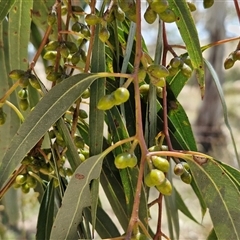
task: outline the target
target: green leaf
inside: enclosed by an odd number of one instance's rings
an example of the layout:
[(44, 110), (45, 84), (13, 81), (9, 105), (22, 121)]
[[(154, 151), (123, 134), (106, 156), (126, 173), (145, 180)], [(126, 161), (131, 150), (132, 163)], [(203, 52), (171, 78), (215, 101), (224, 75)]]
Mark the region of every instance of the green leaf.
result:
[(219, 239), (240, 239), (240, 208), (239, 204), (240, 194), (237, 187), (227, 174), (223, 170), (220, 164), (212, 159), (200, 158), (202, 157), (194, 156), (192, 158), (186, 159), (190, 166), (191, 172), (200, 190), (207, 207), (208, 207), (209, 211), (213, 224), (215, 232)]
[(196, 71), (197, 77), (201, 92), (202, 98), (204, 95), (205, 88), (204, 69), (202, 53), (199, 40), (198, 35), (195, 24), (192, 17), (190, 10), (186, 1), (173, 0), (169, 0), (169, 3), (171, 8), (174, 12), (176, 15), (177, 19), (176, 24), (183, 40), (186, 46), (187, 51), (191, 60), (193, 67)]
[(199, 223), (194, 217), (191, 213), (186, 205), (183, 200), (181, 196), (177, 190), (178, 189), (174, 188), (175, 190), (175, 199), (177, 206), (178, 209), (190, 219), (199, 224)]
[[(1, 61), (0, 68), (1, 75), (0, 94), (0, 99), (5, 94), (7, 89), (8, 89), (13, 85), (12, 81), (8, 76), (9, 71), (10, 73), (9, 62), (9, 57), (8, 52), (9, 48), (8, 41), (8, 21), (4, 20), (0, 25), (0, 43), (5, 47), (0, 47), (0, 63)], [(20, 121), (18, 117), (14, 111), (9, 107), (5, 105), (3, 107), (3, 111), (7, 114), (7, 118), (5, 124), (2, 126), (0, 126), (0, 136), (5, 136), (4, 137), (0, 137), (0, 163), (2, 159), (4, 154), (8, 147), (8, 146), (14, 135), (17, 131), (20, 125)], [(16, 106), (17, 106), (17, 100), (16, 91), (9, 96), (8, 101), (9, 101)]]
[(215, 231), (214, 230), (214, 227), (209, 234), (207, 238), (207, 240), (218, 240), (218, 236), (217, 238)]
[(68, 78), (58, 84), (46, 94), (29, 115), (25, 121), (21, 126), (17, 133), (14, 137), (10, 146), (4, 156), (0, 168), (1, 175), (0, 178), (0, 186), (3, 186), (4, 183), (20, 162), (24, 157), (35, 145), (52, 125), (54, 123), (61, 117), (64, 113), (79, 97), (84, 91), (84, 90), (88, 88), (92, 82), (98, 78), (98, 74), (78, 74)]
[[(99, 100), (105, 93), (105, 78), (100, 78), (100, 79), (91, 85), (90, 92), (90, 105), (89, 126), (90, 130), (91, 128), (90, 135), (90, 155), (99, 154), (102, 150), (103, 133), (104, 115), (104, 111), (100, 110), (97, 109), (97, 105), (99, 101)], [(92, 72), (104, 72), (105, 70), (105, 47), (103, 43), (99, 40), (98, 33), (99, 29), (97, 28), (96, 27), (95, 38), (93, 48), (93, 53), (91, 65), (92, 65)]]
[[(101, 97), (103, 97), (105, 93), (105, 78), (101, 78), (92, 84), (90, 88), (90, 104), (89, 123), (89, 127), (91, 130), (89, 133), (89, 138), (90, 156), (98, 154), (102, 152), (103, 140), (104, 118), (104, 111), (97, 109), (97, 105)], [(99, 38), (99, 31), (100, 25), (97, 25), (95, 29), (95, 34), (93, 46), (93, 52), (91, 62), (91, 72), (105, 72), (105, 45)], [(91, 191), (92, 195), (92, 208), (91, 206), (92, 214), (92, 221), (93, 231), (95, 228), (96, 214), (97, 208), (97, 204), (98, 198), (97, 198), (99, 190), (99, 180), (94, 180), (92, 183), (92, 187)]]
[(183, 147), (187, 146), (187, 148), (193, 150), (197, 150), (196, 145), (189, 120), (184, 109), (178, 101), (174, 101), (170, 100), (169, 103), (169, 113), (168, 111), (169, 125), (170, 129), (174, 131), (173, 133), (177, 140), (181, 140)]
[(11, 8), (14, 4), (16, 0), (3, 0), (5, 1), (0, 1), (0, 24), (7, 15)]
[[(180, 93), (183, 88), (186, 84), (189, 79), (182, 74), (180, 70), (175, 76), (169, 77), (166, 78), (167, 81), (171, 90), (171, 91), (175, 97), (176, 99), (177, 97)], [(167, 87), (168, 89), (168, 86)]]
[[(116, 142), (120, 140), (128, 138), (129, 136), (125, 125), (118, 109), (115, 105), (113, 108), (108, 111), (107, 112), (107, 119), (106, 121), (109, 127), (109, 131), (111, 134), (113, 142)], [(119, 172), (120, 174), (124, 191), (125, 195), (125, 200), (127, 208), (128, 216), (129, 214), (130, 216), (133, 203), (134, 193), (134, 188), (133, 184), (131, 180), (131, 176), (134, 172), (128, 169), (123, 169)], [(131, 144), (127, 143), (123, 145), (122, 145), (114, 150), (115, 156), (130, 149), (130, 145)]]
[(39, 240), (46, 239), (46, 240), (50, 239), (51, 228), (52, 228), (54, 216), (54, 190), (53, 179), (52, 179), (47, 186), (42, 199), (40, 206), (37, 225), (36, 239)]
[(229, 131), (234, 149), (236, 158), (239, 166), (240, 168), (240, 160), (236, 145), (236, 144), (232, 130), (230, 123), (229, 123), (227, 106), (225, 100), (224, 94), (221, 85), (220, 81), (216, 72), (212, 66), (210, 62), (205, 59), (204, 60), (204, 61), (213, 78), (215, 84), (219, 95), (219, 97), (221, 101), (223, 112), (225, 124), (227, 127)]
[[(178, 214), (177, 208), (176, 207), (176, 203), (172, 200), (174, 200), (174, 197), (165, 196), (164, 198), (165, 202), (167, 217), (168, 226), (169, 234), (171, 239), (178, 239), (179, 237), (179, 221), (176, 221), (179, 219)], [(175, 231), (175, 236), (174, 234)]]
[[(168, 222), (169, 236), (171, 239), (179, 239), (180, 229), (179, 219), (179, 215), (177, 203), (176, 198), (176, 192), (174, 187), (172, 193), (170, 196), (164, 196), (164, 199), (166, 207), (167, 218)], [(167, 174), (168, 178), (168, 179), (171, 183), (173, 186), (173, 173), (170, 168)], [(175, 231), (175, 236), (174, 234)]]
[[(34, 1), (33, 5), (32, 14), (32, 19), (35, 24), (44, 31), (47, 29), (48, 25), (47, 21), (46, 20), (48, 17), (48, 13), (49, 15), (50, 11), (55, 3), (55, 0), (47, 0), (49, 1), (41, 0), (37, 0), (39, 1)], [(51, 41), (52, 40), (56, 40), (57, 38), (57, 27), (55, 24), (53, 27), (53, 30), (50, 36)]]
[(218, 161), (216, 160), (221, 166), (222, 168), (226, 173), (232, 180), (238, 188), (240, 192), (240, 174), (239, 170), (223, 162)]
[(73, 171), (75, 171), (78, 166), (79, 166), (80, 162), (80, 160), (77, 149), (72, 138), (68, 128), (65, 123), (63, 119), (64, 118), (60, 118), (57, 123), (57, 127), (59, 128), (61, 132), (65, 143), (67, 148), (66, 155), (70, 165)]
[[(195, 141), (191, 127), (191, 125), (185, 111), (181, 104), (174, 98), (176, 97), (171, 96), (171, 94), (169, 91), (169, 100), (168, 104), (169, 108), (168, 116), (169, 124), (169, 131), (171, 135), (173, 147), (177, 149), (177, 148), (193, 150), (196, 151), (197, 149)], [(162, 131), (163, 127), (162, 112), (162, 108), (160, 105), (161, 111), (158, 112), (158, 131)]]
[[(109, 165), (109, 167), (104, 165), (103, 163), (103, 167), (100, 180), (101, 180), (101, 184), (103, 189), (112, 208), (114, 213), (122, 227), (124, 231), (127, 231), (128, 223), (128, 217), (126, 207), (126, 203), (125, 196), (119, 173), (117, 177), (117, 171), (113, 171)], [(108, 161), (108, 156), (104, 162)], [(113, 161), (113, 156), (112, 159), (109, 159)]]
[(106, 153), (103, 153), (98, 155), (90, 157), (79, 166), (74, 173), (65, 192), (65, 194), (63, 198), (62, 205), (58, 212), (55, 220), (53, 226), (50, 239), (77, 239), (77, 225), (81, 222), (82, 218), (82, 214), (83, 208), (91, 206), (91, 202), (90, 183), (93, 179), (99, 178), (102, 166), (102, 162), (104, 157), (105, 157)]
[[(131, 215), (134, 199), (138, 176), (139, 171), (137, 167), (130, 169), (128, 168), (120, 170), (120, 174), (125, 195), (125, 199), (126, 203), (128, 216), (130, 216)], [(117, 107), (115, 105), (113, 108), (108, 111), (107, 112), (107, 122), (109, 127), (113, 142), (116, 142), (122, 139), (125, 139), (129, 137), (124, 121)], [(146, 227), (146, 222), (145, 220), (148, 216), (147, 201), (145, 196), (146, 196), (143, 188), (142, 188), (140, 204), (140, 208), (141, 210), (139, 214), (140, 219)], [(122, 145), (120, 147), (115, 149), (115, 156), (120, 153), (127, 151), (130, 149), (130, 143)]]
[[(102, 239), (118, 237), (121, 235), (118, 230), (111, 218), (110, 215), (105, 212), (102, 208), (98, 206), (97, 208), (96, 217), (96, 230), (98, 234), (101, 238)], [(90, 208), (86, 208), (85, 215), (88, 219), (91, 223), (92, 222), (91, 215), (91, 210)]]
[(191, 184), (191, 186), (194, 192), (198, 199), (200, 206), (201, 206), (202, 218), (203, 220), (203, 216), (204, 217), (207, 210), (207, 207), (205, 202), (199, 189), (194, 178), (193, 177)]
[[(155, 143), (155, 138), (157, 134), (157, 97), (156, 93), (157, 89), (150, 81), (150, 85), (148, 97), (147, 113), (146, 122), (145, 127), (146, 125), (145, 134), (145, 139), (147, 139), (147, 145), (152, 147)], [(154, 60), (154, 64), (159, 64), (161, 63), (162, 53), (162, 22), (158, 22), (158, 29), (157, 40), (156, 44)]]
[(31, 11), (33, 4), (33, 0), (29, 0), (27, 1), (16, 1), (9, 14), (9, 50), (10, 66), (11, 70), (16, 69), (18, 69), (27, 70), (28, 64), (28, 46), (30, 37)]

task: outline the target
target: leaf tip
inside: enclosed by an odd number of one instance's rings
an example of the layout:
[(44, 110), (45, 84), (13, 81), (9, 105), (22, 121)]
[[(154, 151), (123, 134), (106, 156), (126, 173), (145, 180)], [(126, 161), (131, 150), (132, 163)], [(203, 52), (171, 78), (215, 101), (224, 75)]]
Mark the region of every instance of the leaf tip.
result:
[(202, 101), (203, 100), (205, 93), (205, 84), (203, 85), (199, 85), (201, 94)]

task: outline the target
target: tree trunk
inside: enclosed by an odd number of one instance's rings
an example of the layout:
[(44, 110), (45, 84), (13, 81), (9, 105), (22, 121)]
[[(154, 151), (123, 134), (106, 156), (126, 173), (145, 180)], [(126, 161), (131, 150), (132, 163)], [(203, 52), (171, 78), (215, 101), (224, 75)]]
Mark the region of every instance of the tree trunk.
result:
[[(222, 120), (222, 109), (221, 104), (217, 90), (213, 79), (208, 70), (206, 73), (206, 88), (205, 95), (197, 116), (195, 129), (197, 136), (198, 143), (202, 146), (202, 150), (206, 152), (211, 152), (215, 146), (224, 144), (224, 136), (221, 128)], [(223, 1), (219, 2), (215, 2), (214, 6), (207, 11), (209, 11), (208, 18), (206, 23), (206, 27), (209, 33), (210, 42), (215, 42), (221, 39), (225, 39), (225, 26), (224, 26), (226, 3)], [(221, 83), (224, 81), (223, 63), (224, 53), (224, 49), (222, 45), (211, 48), (209, 51), (209, 55), (208, 59), (217, 73)]]

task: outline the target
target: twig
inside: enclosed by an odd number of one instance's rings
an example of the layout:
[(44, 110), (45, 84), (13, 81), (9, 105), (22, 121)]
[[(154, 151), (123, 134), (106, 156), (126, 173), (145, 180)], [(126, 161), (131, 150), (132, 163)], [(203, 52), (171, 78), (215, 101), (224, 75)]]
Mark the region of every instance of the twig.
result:
[(125, 239), (131, 239), (132, 232), (135, 225), (138, 221), (139, 217), (138, 212), (139, 214), (139, 208), (141, 192), (143, 173), (144, 173), (145, 157), (147, 153), (148, 152), (143, 133), (142, 118), (141, 106), (140, 97), (138, 77), (137, 74), (139, 70), (139, 67), (142, 55), (141, 34), (141, 2), (142, 1), (138, 0), (136, 2), (136, 46), (134, 66), (134, 81), (133, 79), (134, 86), (135, 102), (136, 124), (136, 138), (138, 139), (140, 147), (141, 147), (141, 156), (139, 172), (134, 201), (132, 213), (127, 231), (127, 233)]

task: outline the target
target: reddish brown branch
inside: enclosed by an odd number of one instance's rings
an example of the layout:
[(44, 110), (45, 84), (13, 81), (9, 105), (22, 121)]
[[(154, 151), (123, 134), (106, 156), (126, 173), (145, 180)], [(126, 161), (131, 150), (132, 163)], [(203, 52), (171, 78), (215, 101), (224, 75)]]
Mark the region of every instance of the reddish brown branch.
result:
[(134, 66), (134, 81), (133, 79), (134, 86), (135, 102), (136, 124), (136, 136), (139, 142), (140, 148), (141, 146), (142, 155), (140, 163), (140, 167), (139, 172), (135, 195), (134, 197), (134, 201), (132, 213), (127, 232), (125, 239), (131, 239), (132, 232), (134, 227), (137, 223), (139, 219), (139, 208), (141, 192), (142, 182), (144, 172), (145, 158), (146, 155), (148, 151), (147, 152), (147, 147), (145, 141), (143, 131), (142, 121), (142, 117), (139, 87), (138, 77), (137, 74), (139, 70), (139, 67), (142, 55), (141, 30), (141, 2), (142, 1), (138, 0), (136, 2), (136, 46)]

